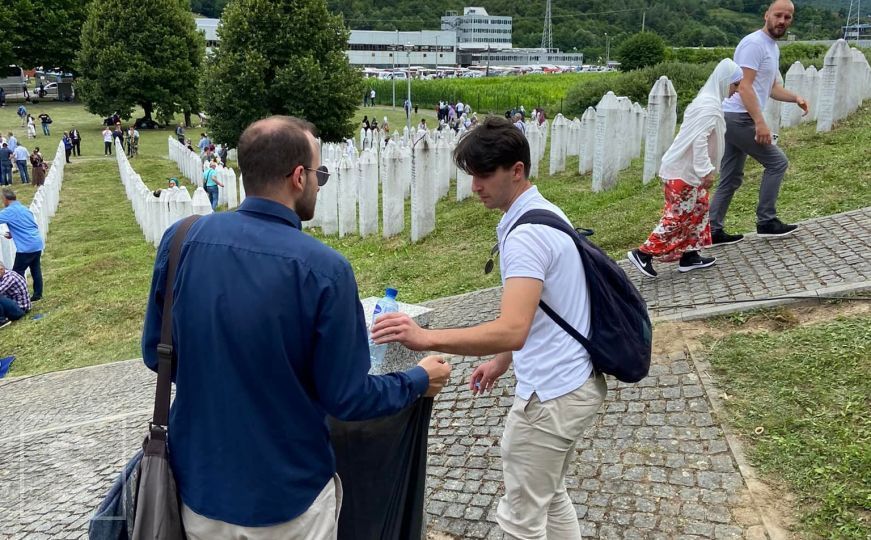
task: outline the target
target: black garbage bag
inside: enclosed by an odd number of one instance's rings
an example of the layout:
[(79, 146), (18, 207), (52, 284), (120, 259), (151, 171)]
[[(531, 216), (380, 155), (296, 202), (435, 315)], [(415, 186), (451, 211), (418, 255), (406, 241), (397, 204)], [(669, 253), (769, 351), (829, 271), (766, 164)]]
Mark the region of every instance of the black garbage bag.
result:
[(344, 497), (340, 517), (338, 535), (339, 540), (418, 540), (422, 537), (428, 432), (433, 403), (433, 398), (421, 398), (412, 405), (394, 416), (359, 422), (346, 422), (330, 419), (331, 438), (337, 462), (337, 469), (343, 485)]

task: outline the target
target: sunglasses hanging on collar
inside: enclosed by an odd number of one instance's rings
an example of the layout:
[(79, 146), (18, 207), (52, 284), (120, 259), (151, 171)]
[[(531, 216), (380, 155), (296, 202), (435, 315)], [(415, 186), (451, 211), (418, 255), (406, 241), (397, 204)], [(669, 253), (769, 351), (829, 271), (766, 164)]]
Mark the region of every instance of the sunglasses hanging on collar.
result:
[(490, 252), (490, 256), (486, 263), (485, 262), (484, 271), (485, 275), (491, 273), (494, 267), (494, 257), (498, 256), (499, 250), (499, 246), (498, 242), (493, 245)]

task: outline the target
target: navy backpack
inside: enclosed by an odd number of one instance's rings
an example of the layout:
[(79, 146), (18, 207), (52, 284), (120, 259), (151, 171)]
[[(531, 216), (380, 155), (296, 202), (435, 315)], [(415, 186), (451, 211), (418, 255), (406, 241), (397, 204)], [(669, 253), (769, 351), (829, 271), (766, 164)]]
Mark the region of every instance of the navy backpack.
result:
[(577, 247), (585, 272), (589, 293), (591, 329), (589, 339), (585, 337), (561, 317), (543, 301), (539, 301), (539, 307), (589, 352), (593, 366), (596, 370), (628, 383), (638, 382), (648, 374), (651, 360), (652, 328), (644, 299), (622, 269), (599, 248), (593, 244), (581, 233), (556, 214), (547, 210), (532, 210), (525, 213), (513, 224), (508, 234), (520, 225), (527, 224), (545, 225), (561, 231), (572, 237)]

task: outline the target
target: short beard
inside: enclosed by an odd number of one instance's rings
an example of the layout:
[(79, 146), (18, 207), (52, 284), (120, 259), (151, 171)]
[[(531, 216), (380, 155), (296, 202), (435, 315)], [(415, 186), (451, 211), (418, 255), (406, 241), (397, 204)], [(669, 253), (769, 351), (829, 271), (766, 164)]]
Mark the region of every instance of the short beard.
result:
[(776, 25), (769, 25), (767, 28), (770, 35), (775, 38), (781, 38), (787, 33), (788, 29), (787, 27), (784, 27), (782, 31), (779, 30)]

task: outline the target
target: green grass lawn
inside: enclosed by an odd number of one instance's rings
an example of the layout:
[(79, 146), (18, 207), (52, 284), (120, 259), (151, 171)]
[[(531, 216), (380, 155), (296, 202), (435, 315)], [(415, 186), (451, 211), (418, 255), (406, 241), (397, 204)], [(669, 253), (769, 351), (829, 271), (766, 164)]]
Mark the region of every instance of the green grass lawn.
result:
[[(51, 225), (43, 265), (46, 285), (45, 298), (36, 311), (47, 315), (42, 321), (23, 321), (3, 330), (0, 353), (18, 356), (11, 375), (35, 373), (135, 357), (154, 252), (137, 227), (119, 179), (115, 159), (104, 159), (100, 119), (84, 111), (83, 106), (57, 103), (29, 107), (32, 114), (48, 111), (55, 120), (52, 129), (56, 137), (22, 141), (29, 147), (38, 143), (51, 160), (61, 132), (75, 125), (83, 132), (83, 158), (68, 166), (58, 213)], [(456, 204), (452, 187), (450, 197), (438, 203), (436, 232), (417, 244), (410, 242), (410, 225), (401, 236), (386, 240), (379, 237), (322, 238), (352, 261), (362, 296), (379, 295), (388, 284), (398, 287), (402, 301), (417, 302), (499, 284), (497, 272), (485, 277), (482, 268), (494, 239), (500, 213), (486, 210), (474, 198)], [(782, 219), (792, 221), (863, 207), (871, 200), (871, 176), (865, 160), (871, 148), (871, 107), (867, 106), (831, 133), (817, 136), (810, 125), (785, 132), (781, 139), (792, 164), (779, 201)], [(535, 181), (545, 195), (565, 209), (576, 225), (596, 228), (595, 240), (616, 257), (643, 240), (657, 221), (662, 203), (659, 184), (640, 185), (641, 160), (622, 173), (617, 188), (605, 193), (591, 193), (589, 175), (578, 176), (574, 157), (564, 174)], [(170, 176), (181, 176), (174, 164), (166, 159), (168, 130), (141, 131), (140, 156), (132, 160), (133, 166), (151, 188), (162, 187)], [(752, 231), (760, 170), (755, 164), (748, 167), (745, 186), (736, 195), (729, 216), (729, 231)], [(404, 111), (384, 106), (358, 110), (358, 120), (365, 114), (388, 118), (394, 128), (404, 124)], [(13, 107), (0, 108), (0, 130), (21, 133)], [(20, 189), (22, 201), (29, 202), (33, 189)], [(187, 134), (197, 137), (202, 129), (190, 128)], [(433, 117), (432, 112), (421, 110), (419, 116)], [(547, 158), (541, 163), (547, 171)]]
[[(731, 336), (714, 344), (709, 355), (720, 389), (731, 397), (725, 403), (730, 422), (747, 443), (748, 457), (761, 472), (778, 485), (785, 484), (799, 499), (795, 507), (800, 516), (803, 531), (815, 537), (861, 540), (871, 537), (871, 381), (871, 321), (864, 315), (778, 332)], [(759, 426), (765, 429), (761, 434), (754, 433)]]

